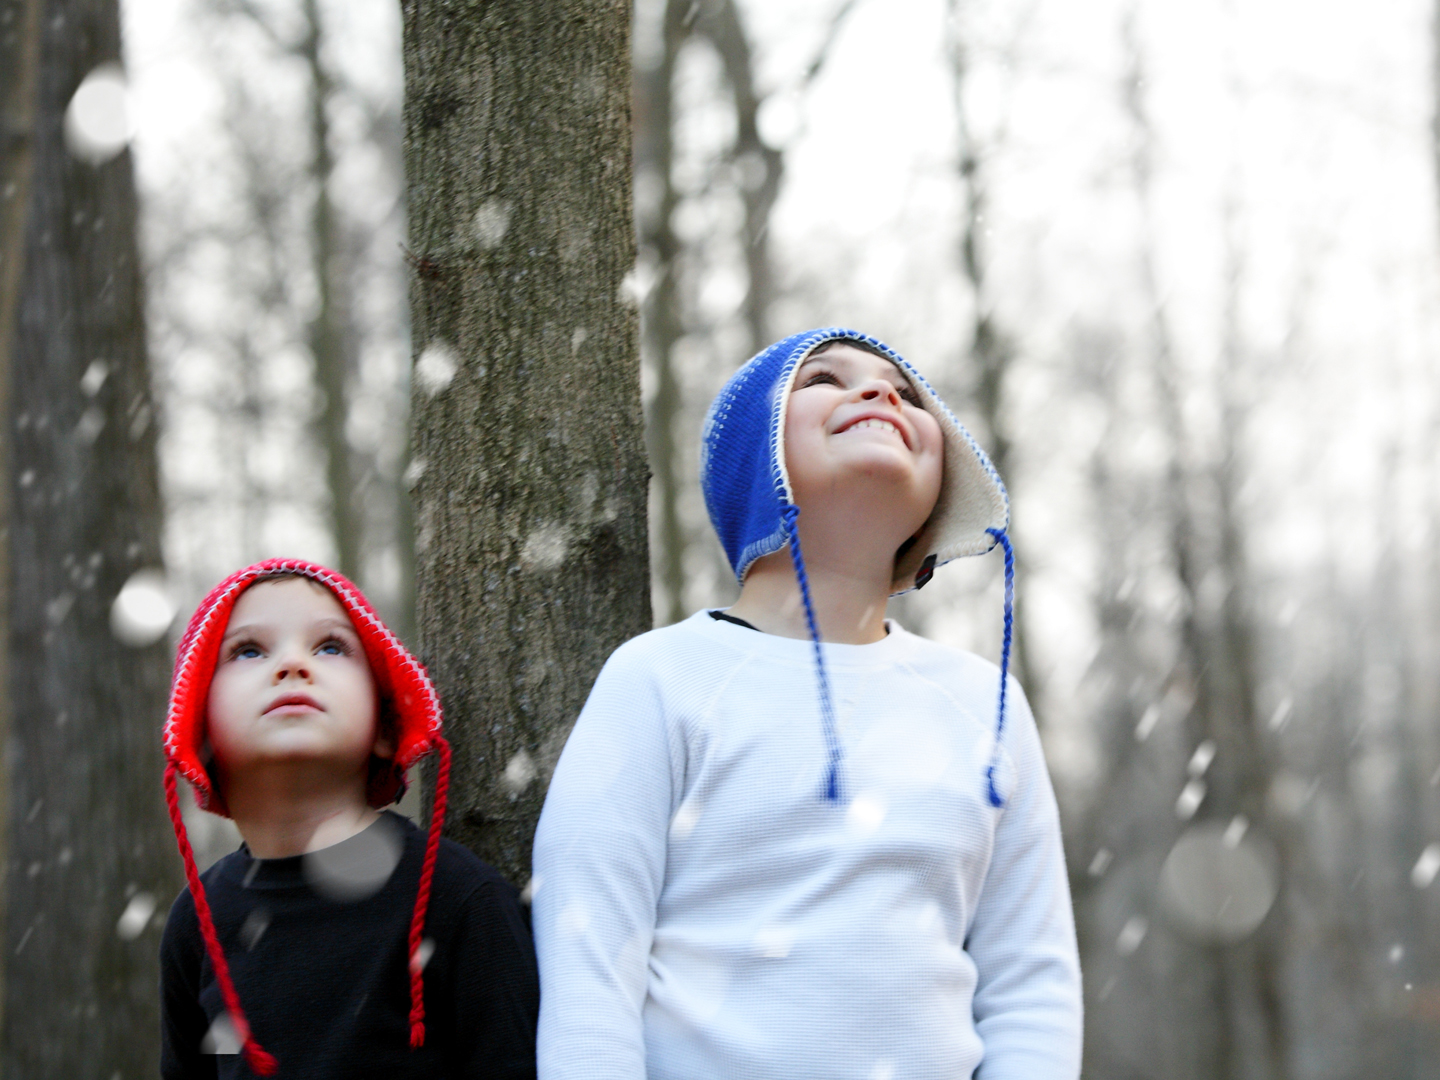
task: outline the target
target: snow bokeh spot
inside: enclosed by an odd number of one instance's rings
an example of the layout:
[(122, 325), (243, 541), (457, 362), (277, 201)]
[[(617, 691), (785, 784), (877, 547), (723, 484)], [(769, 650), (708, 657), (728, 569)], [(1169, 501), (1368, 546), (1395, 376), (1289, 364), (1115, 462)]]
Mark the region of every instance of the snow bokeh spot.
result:
[(472, 220), (472, 230), (476, 240), (484, 250), (491, 250), (498, 246), (507, 234), (512, 213), (512, 207), (508, 202), (498, 199), (488, 199), (477, 209)]
[(430, 938), (423, 938), (410, 961), (410, 968), (412, 972), (423, 971), (434, 954), (435, 950), (435, 941)]
[(400, 859), (403, 848), (403, 839), (390, 819), (383, 817), (374, 825), (342, 842), (304, 855), (302, 859), (302, 867), (307, 882), (319, 895), (342, 902), (358, 901), (374, 894), (388, 881)]
[(106, 63), (95, 68), (84, 78), (72, 97), (64, 117), (64, 134), (67, 147), (75, 157), (93, 166), (102, 165), (119, 155), (130, 142), (133, 132), (129, 114), (127, 85), (122, 69), (116, 63)]
[(459, 368), (459, 360), (454, 350), (447, 342), (438, 339), (429, 343), (416, 361), (414, 372), (416, 381), (426, 396), (432, 398), (447, 388), (453, 380)]
[(520, 559), (522, 568), (528, 571), (548, 571), (556, 569), (564, 562), (568, 553), (570, 538), (570, 530), (561, 524), (543, 524), (532, 530), (527, 537), (522, 549)]
[(1183, 820), (1191, 819), (1205, 798), (1207, 789), (1205, 782), (1197, 778), (1187, 782), (1177, 799), (1175, 810), (1177, 817)]
[(1440, 844), (1430, 844), (1422, 852), (1411, 871), (1411, 881), (1415, 888), (1420, 889), (1427, 888), (1434, 880), (1440, 869)]
[(105, 421), (104, 413), (97, 407), (92, 405), (84, 411), (75, 428), (75, 434), (78, 441), (83, 445), (87, 447), (93, 444), (104, 427)]
[(853, 834), (862, 837), (869, 836), (877, 830), (886, 816), (887, 808), (879, 798), (873, 795), (863, 794), (853, 800), (846, 814), (847, 826)]
[(539, 774), (533, 760), (526, 750), (522, 749), (510, 758), (502, 775), (502, 783), (513, 800), (523, 793)]
[(80, 381), (80, 388), (85, 396), (93, 398), (103, 386), (109, 374), (109, 368), (105, 361), (97, 358), (89, 364)]
[(768, 959), (786, 959), (792, 951), (796, 936), (794, 927), (782, 925), (772, 925), (760, 929), (754, 936), (754, 944), (761, 957)]
[(1148, 925), (1147, 920), (1140, 916), (1132, 916), (1124, 925), (1117, 938), (1116, 949), (1121, 956), (1130, 956), (1137, 950), (1148, 932)]
[[(240, 929), (240, 939), (245, 949), (250, 952), (257, 946), (270, 924), (271, 918), (269, 910), (262, 906), (258, 906), (250, 911)], [(258, 866), (258, 860), (253, 864)]]
[(543, 875), (536, 874), (529, 879), (520, 894), (519, 900), (525, 904), (532, 904), (535, 896), (543, 884)]
[(1248, 824), (1241, 819), (1223, 827), (1213, 821), (1192, 827), (1180, 837), (1163, 864), (1160, 877), (1160, 900), (1177, 926), (1192, 939), (1211, 944), (1233, 943), (1246, 937), (1258, 927), (1274, 903), (1279, 884), (1273, 858), (1266, 847), (1249, 835)]
[(1214, 758), (1217, 750), (1214, 740), (1206, 739), (1197, 746), (1187, 766), (1187, 771), (1191, 777), (1198, 778), (1204, 775)]
[(163, 572), (155, 569), (142, 569), (132, 574), (113, 601), (110, 612), (110, 627), (115, 638), (127, 646), (138, 648), (148, 646), (160, 640), (169, 628), (175, 617), (177, 608), (170, 594), (168, 583)]
[(139, 937), (149, 923), (156, 909), (156, 898), (149, 892), (137, 892), (130, 900), (116, 923), (116, 933), (122, 940), (131, 941)]
[(669, 832), (672, 840), (682, 840), (689, 836), (694, 829), (700, 818), (701, 810), (698, 800), (692, 798), (683, 803), (677, 811), (671, 823)]
[(1268, 722), (1268, 727), (1273, 731), (1281, 729), (1288, 720), (1293, 709), (1293, 697), (1287, 694), (1278, 704)]
[(588, 929), (591, 919), (589, 908), (579, 901), (573, 901), (561, 913), (559, 919), (559, 930), (568, 935), (577, 935), (582, 934)]
[(206, 1055), (238, 1055), (241, 1050), (240, 1038), (227, 1011), (218, 1015), (201, 1041), (200, 1052)]

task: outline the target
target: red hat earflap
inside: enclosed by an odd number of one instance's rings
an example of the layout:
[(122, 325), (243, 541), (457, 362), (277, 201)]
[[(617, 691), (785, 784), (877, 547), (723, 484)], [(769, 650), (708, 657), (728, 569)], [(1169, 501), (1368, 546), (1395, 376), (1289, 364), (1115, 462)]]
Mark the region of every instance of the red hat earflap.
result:
[(176, 775), (182, 776), (192, 785), (199, 808), (228, 817), (230, 812), (206, 765), (206, 715), (209, 691), (227, 624), (239, 595), (260, 580), (298, 575), (326, 587), (342, 605), (362, 642), (376, 687), (382, 721), (395, 741), (395, 755), (371, 771), (366, 800), (376, 809), (390, 804), (403, 792), (406, 772), (433, 749), (440, 755), (424, 860), (408, 940), (411, 999), (410, 1042), (414, 1048), (424, 1044), (423, 961), (420, 950), (446, 804), (451, 751), (442, 733), (442, 715), (438, 695), (422, 666), (379, 617), (358, 588), (341, 574), (313, 563), (291, 559), (272, 559), (240, 570), (217, 585), (198, 606), (182, 638), (177, 657), (163, 739), (166, 761), (165, 784), (167, 802), (200, 927), (227, 1008), (250, 1069), (263, 1076), (275, 1073), (276, 1060), (259, 1046), (245, 1020), (214, 925), (179, 808)]

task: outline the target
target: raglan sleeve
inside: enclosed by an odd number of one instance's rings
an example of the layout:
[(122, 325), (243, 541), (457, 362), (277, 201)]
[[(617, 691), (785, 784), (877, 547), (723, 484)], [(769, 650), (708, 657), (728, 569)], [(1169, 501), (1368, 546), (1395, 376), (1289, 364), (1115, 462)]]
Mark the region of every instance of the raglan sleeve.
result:
[(658, 674), (638, 645), (643, 638), (619, 649), (603, 668), (558, 761), (537, 830), (534, 853), (533, 919), (542, 990), (537, 1042), (539, 1080), (644, 1080), (646, 1070), (642, 1015), (657, 902), (664, 879), (669, 822), (683, 778), (683, 764), (672, 747)]
[(1003, 744), (1013, 766), (995, 834), (992, 858), (969, 931), (966, 948), (977, 966), (978, 979), (973, 1002), (974, 1023), (984, 1045), (984, 1058), (976, 1080), (1029, 1080), (1041, 1076), (1056, 1080), (1073, 1080), (1081, 1073), (1082, 999), (1077, 945), (1057, 807), (1033, 716), (1018, 684), (1010, 682), (1012, 713)]
[(161, 1075), (164, 1080), (207, 1080), (217, 1075), (216, 1056), (201, 1053), (201, 1043), (209, 1029), (208, 1018), (199, 1001), (203, 956), (203, 945), (193, 901), (187, 888), (176, 899), (167, 918), (162, 936), (160, 953), (161, 1037)]

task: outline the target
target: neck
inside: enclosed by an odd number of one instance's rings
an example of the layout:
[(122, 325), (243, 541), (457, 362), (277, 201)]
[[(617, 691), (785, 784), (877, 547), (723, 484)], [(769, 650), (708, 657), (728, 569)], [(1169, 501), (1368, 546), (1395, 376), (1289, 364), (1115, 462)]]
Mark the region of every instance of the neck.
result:
[(227, 776), (224, 781), (226, 802), (238, 829), (254, 857), (265, 859), (290, 857), (332, 846), (364, 830), (380, 816), (366, 801), (364, 777), (317, 774), (313, 768), (287, 763), (248, 770), (244, 776)]
[[(886, 637), (884, 621), (894, 567), (894, 554), (901, 541), (855, 522), (833, 522), (802, 512), (800, 519), (801, 541), (812, 604), (822, 640), (843, 644), (869, 644)], [(791, 554), (787, 548), (757, 560), (748, 572), (739, 600), (728, 611), (767, 633), (794, 638), (810, 638), (809, 630)]]

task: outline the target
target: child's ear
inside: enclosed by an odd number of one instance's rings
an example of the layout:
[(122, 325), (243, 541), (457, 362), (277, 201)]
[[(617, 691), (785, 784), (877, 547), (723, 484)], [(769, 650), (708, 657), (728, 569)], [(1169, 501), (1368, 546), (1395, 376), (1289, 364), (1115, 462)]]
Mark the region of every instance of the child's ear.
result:
[(396, 752), (395, 739), (383, 733), (377, 733), (372, 752), (375, 757), (385, 760), (393, 759)]

